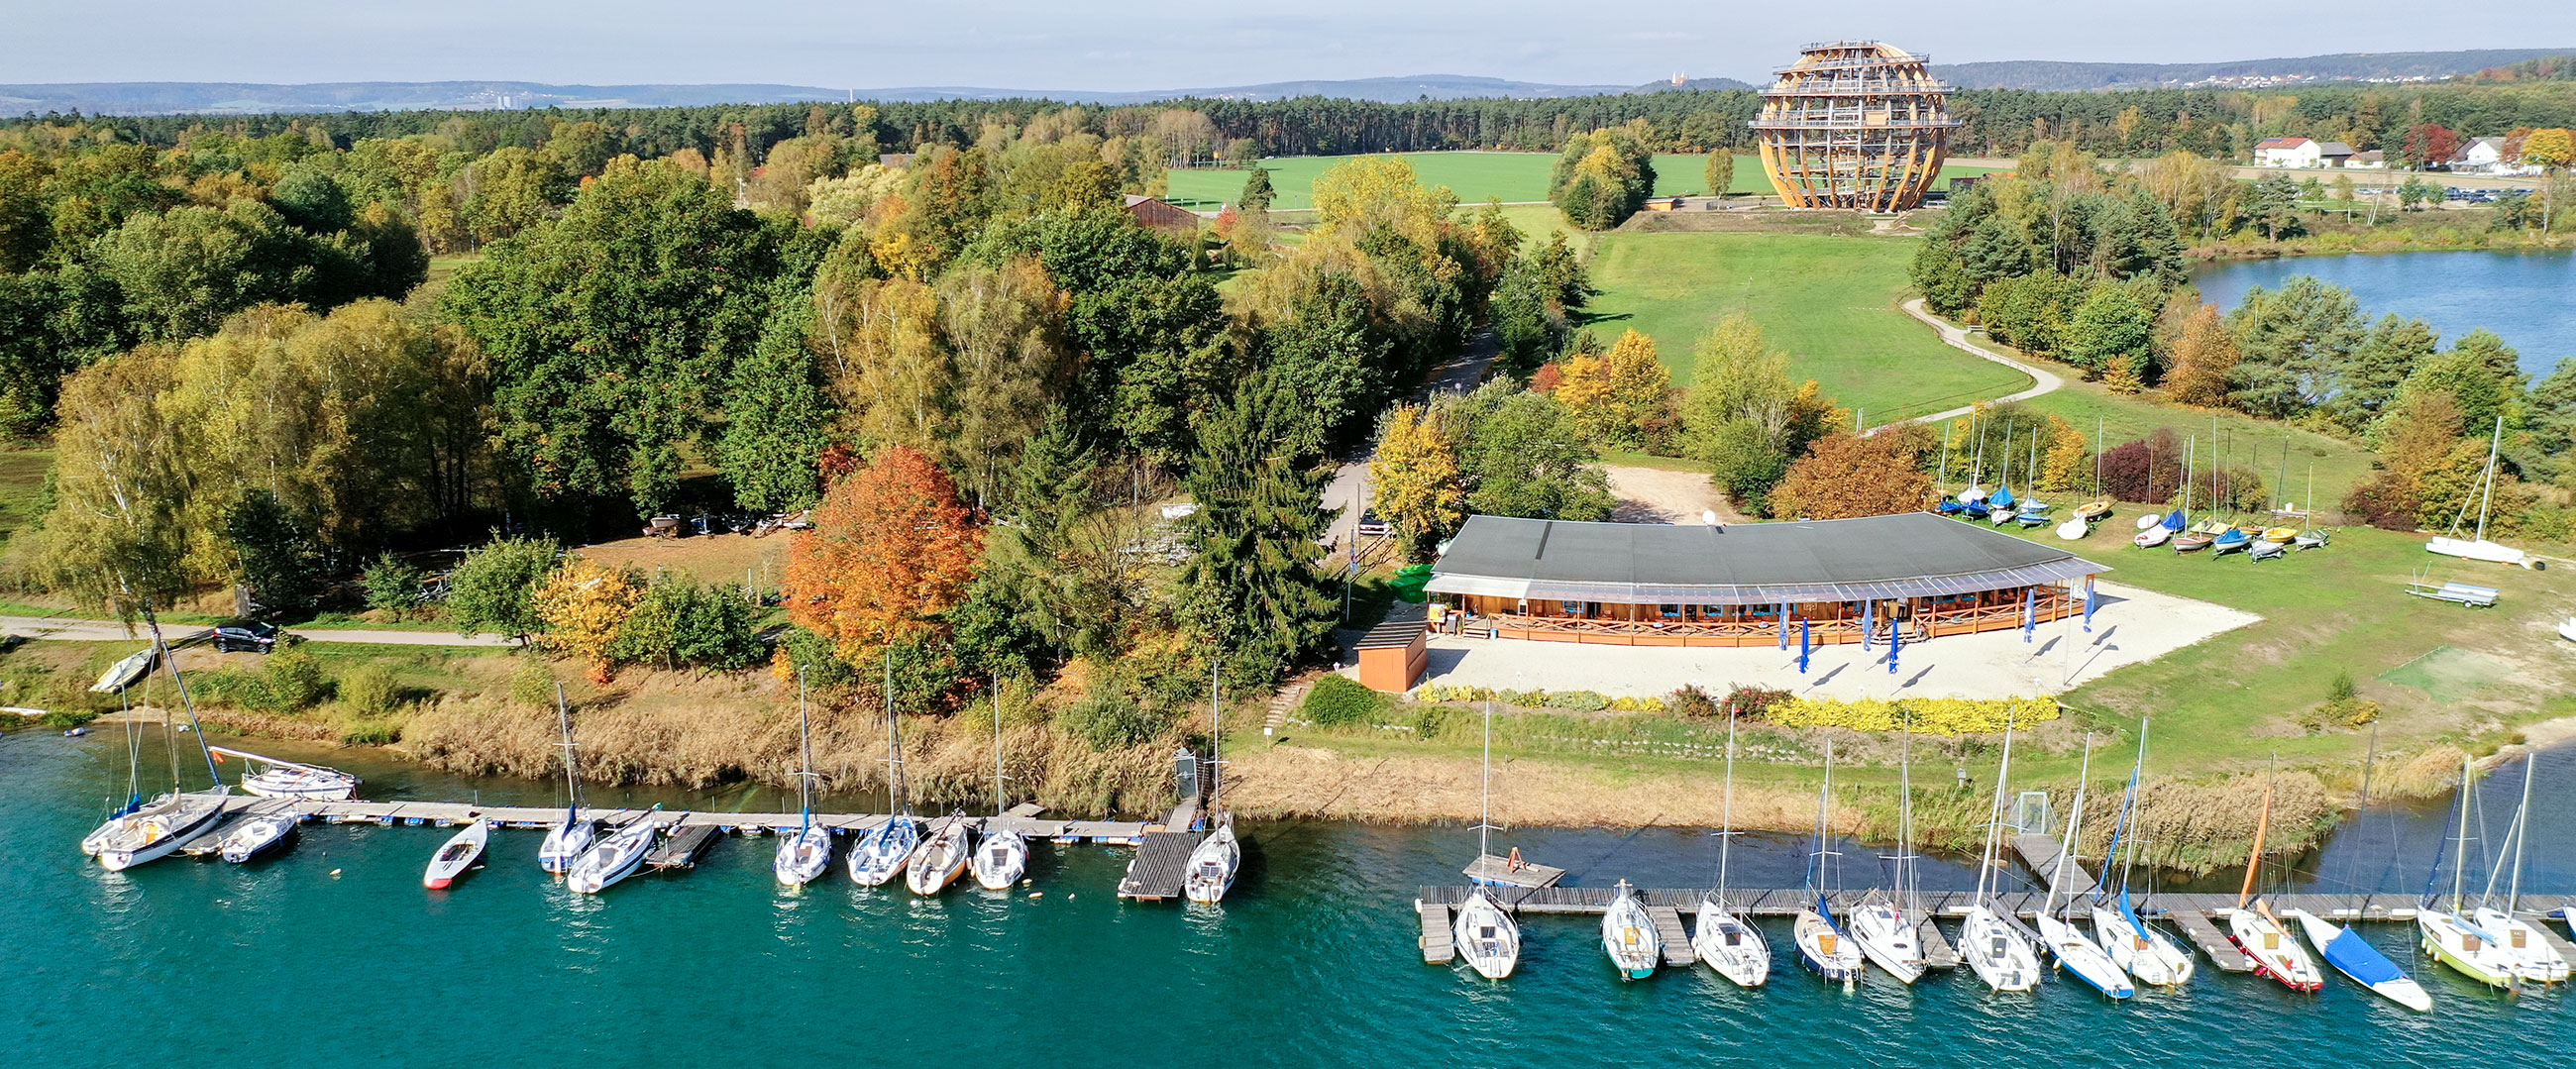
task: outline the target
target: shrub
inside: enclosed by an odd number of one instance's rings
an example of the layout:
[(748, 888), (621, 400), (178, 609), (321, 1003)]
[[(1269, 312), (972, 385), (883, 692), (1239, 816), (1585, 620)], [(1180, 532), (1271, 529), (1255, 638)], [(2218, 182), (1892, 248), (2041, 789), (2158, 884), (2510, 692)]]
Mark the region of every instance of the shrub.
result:
[(1066, 730), (1089, 743), (1095, 750), (1103, 752), (1135, 746), (1150, 740), (1164, 728), (1166, 720), (1128, 694), (1112, 680), (1105, 678), (1094, 684), (1086, 694), (1063, 713), (1059, 721)]
[(1720, 712), (1730, 717), (1761, 718), (1776, 708), (1792, 700), (1792, 692), (1782, 689), (1737, 684), (1731, 687), (1720, 707)]
[(1554, 692), (1546, 697), (1546, 703), (1548, 707), (1569, 709), (1590, 712), (1603, 710), (1609, 707), (1611, 701), (1605, 696), (1593, 691)]
[(1487, 688), (1461, 684), (1424, 684), (1414, 692), (1415, 700), (1421, 702), (1479, 702), (1494, 698), (1494, 692)]
[(385, 612), (392, 620), (400, 620), (420, 605), (426, 573), (422, 568), (405, 562), (387, 551), (380, 556), (362, 572), (361, 580), (368, 608)]
[(341, 736), (341, 742), (346, 745), (392, 745), (400, 740), (401, 727), (398, 722), (387, 720), (355, 721), (344, 729)]
[(1458, 719), (1457, 711), (1444, 706), (1432, 705), (1416, 705), (1411, 707), (1407, 721), (1419, 739), (1429, 741), (1439, 737), (1449, 724)]
[(1702, 688), (1696, 684), (1687, 684), (1673, 691), (1668, 703), (1669, 707), (1684, 716), (1695, 718), (1710, 718), (1719, 715), (1720, 709), (1718, 703)]
[(330, 691), (330, 683), (321, 666), (310, 654), (299, 648), (284, 647), (270, 654), (258, 680), (256, 700), (250, 704), (269, 712), (289, 713), (307, 709), (320, 702)]
[(728, 587), (701, 586), (684, 575), (656, 574), (620, 625), (608, 649), (619, 660), (659, 663), (667, 669), (683, 665), (732, 672), (757, 662), (762, 651), (749, 606)]
[(2059, 718), (2061, 709), (2052, 697), (2003, 699), (1962, 699), (1956, 698), (1843, 701), (1832, 699), (1795, 698), (1769, 706), (1764, 717), (1778, 726), (1794, 728), (1831, 727), (1865, 731), (1889, 732), (1910, 726), (1915, 733), (1948, 736), (2002, 732), (2009, 723), (2020, 728)]
[(525, 707), (539, 709), (553, 709), (557, 701), (557, 679), (544, 657), (531, 649), (522, 653), (520, 666), (512, 673), (509, 684), (509, 693), (512, 700)]
[(339, 699), (352, 712), (366, 718), (381, 718), (391, 715), (400, 704), (401, 690), (393, 671), (380, 664), (367, 664), (354, 669), (342, 677), (337, 688)]
[(1503, 690), (1495, 693), (1495, 699), (1503, 704), (1525, 708), (1541, 708), (1546, 706), (1548, 693), (1543, 690)]
[(1639, 697), (1622, 695), (1611, 699), (1608, 706), (1612, 711), (1627, 712), (1668, 712), (1669, 706), (1663, 698), (1652, 696)]
[(1387, 707), (1386, 697), (1344, 676), (1327, 675), (1318, 681), (1300, 706), (1298, 717), (1323, 727), (1358, 725), (1374, 723)]

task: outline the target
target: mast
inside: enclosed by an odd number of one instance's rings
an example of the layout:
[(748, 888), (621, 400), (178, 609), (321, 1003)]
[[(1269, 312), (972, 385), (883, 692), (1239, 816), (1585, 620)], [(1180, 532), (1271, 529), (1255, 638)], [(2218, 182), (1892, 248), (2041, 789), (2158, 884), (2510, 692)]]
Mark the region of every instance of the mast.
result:
[(993, 695), (995, 734), (994, 758), (996, 797), (996, 818), (1004, 815), (1007, 803), (1004, 783), (1002, 734), (1003, 728), (1001, 701), (1002, 695), (997, 670), (993, 674)]
[(2072, 865), (2083, 814), (2083, 803), (2089, 776), (2089, 765), (2091, 753), (2091, 736), (2089, 732), (2085, 739), (2085, 749), (2079, 772), (2079, 780), (2070, 805), (2070, 811), (2062, 837), (2061, 847), (2053, 870), (2043, 915), (2054, 914), (2059, 891), (2068, 869)]
[(1722, 909), (1728, 882), (1732, 832), (1731, 817), (1733, 790), (1733, 768), (1735, 752), (1736, 716), (1730, 711), (1726, 763), (1726, 777), (1722, 808), (1722, 830), (1720, 834), (1720, 851), (1717, 886), (1717, 901)]
[(800, 729), (800, 752), (803, 769), (799, 774), (801, 815), (800, 836), (810, 831), (812, 824), (812, 768), (810, 742), (810, 723), (807, 707), (806, 684), (799, 669), (797, 673)]
[(2194, 501), (2193, 496), (2194, 487), (2191, 472), (2195, 457), (2196, 436), (2187, 436), (2186, 447), (2186, 459), (2181, 479), (2186, 496), (2183, 507), (2186, 517), (2191, 512)]
[(2259, 863), (2267, 831), (2274, 786), (2268, 776), (2262, 806), (2245, 876), (2235, 908), (2242, 909), (2253, 894)]
[(2456, 853), (2455, 860), (2454, 889), (2451, 912), (2457, 914), (2464, 903), (2465, 889), (2465, 862), (2466, 826), (2468, 799), (2471, 786), (2471, 769), (2470, 758), (2464, 753), (2458, 800), (2459, 818), (2457, 832), (2454, 841)]
[(909, 815), (907, 793), (904, 789), (903, 764), (900, 748), (900, 726), (895, 705), (891, 677), (891, 650), (889, 647), (884, 662), (884, 689), (889, 728), (889, 778), (888, 785), (891, 816)]
[(1216, 812), (1222, 812), (1219, 797), (1222, 787), (1221, 732), (1219, 666), (1213, 657), (1211, 663), (1211, 736), (1210, 777), (1208, 803), (1210, 811), (1209, 820), (1214, 821)]
[(555, 684), (558, 702), (559, 723), (563, 739), (561, 746), (564, 752), (564, 767), (567, 783), (567, 810), (565, 823), (567, 828), (577, 819), (578, 803), (577, 776), (575, 766), (575, 745), (569, 728), (568, 707), (559, 679)]
[[(1815, 846), (1812, 853), (1813, 869), (1810, 887), (1818, 893), (1820, 907), (1827, 904), (1828, 884), (1826, 876), (1826, 837), (1830, 797), (1833, 742), (1827, 739), (1823, 780), (1820, 786)], [(1830, 917), (1829, 909), (1820, 908), (1818, 912)]]
[(1489, 835), (1491, 828), (1491, 732), (1493, 717), (1492, 698), (1489, 693), (1485, 706), (1482, 769), (1482, 804), (1479, 826), (1479, 864), (1490, 855)]
[(2531, 796), (2532, 781), (2535, 777), (2534, 755), (2526, 755), (2525, 776), (2520, 805), (2516, 816), (2513, 852), (2506, 910), (2507, 915), (2512, 915), (2516, 909), (2523, 866), (2524, 848), (2528, 835), (2528, 809)]
[(2002, 455), (2001, 472), (1999, 476), (1999, 486), (2008, 487), (2009, 477), (2009, 461), (2011, 457), (2011, 441), (2013, 426), (2008, 422), (2007, 427), (2006, 439), (2001, 451)]
[[(139, 599), (141, 611), (152, 636), (152, 642), (171, 678), (189, 719), (192, 734), (198, 742), (214, 789), (221, 793), (225, 788), (211, 751), (207, 749), (203, 730), (193, 706), (193, 701), (176, 663), (175, 656), (166, 643), (147, 595)], [(173, 759), (174, 793), (179, 791), (175, 754)]]
[(2496, 474), (2496, 466), (2501, 434), (2501, 414), (2496, 419), (2491, 440), (2490, 454), (2483, 479), (2484, 485), (2480, 508), (2480, 515), (2476, 536), (2478, 541), (2485, 542), (2485, 532)]
[(1936, 489), (1946, 488), (1946, 469), (1949, 456), (1951, 441), (1951, 435), (1954, 421), (1945, 421), (1943, 428), (1943, 439), (1939, 474), (1936, 479)]
[(2281, 471), (2277, 492), (2281, 494), (2283, 512), (2291, 511), (2291, 503), (2287, 497), (2287, 464), (2290, 448), (2290, 440), (2285, 438), (2283, 444)]
[(1897, 867), (1895, 875), (1897, 908), (1901, 911), (1907, 909), (1912, 900), (1913, 882), (1911, 878), (1913, 855), (1911, 856), (1910, 721), (1909, 717), (1899, 722), (1903, 733), (1901, 737), (1899, 832)]
[(1979, 904), (1986, 904), (1999, 840), (2003, 795), (2007, 781), (2013, 737), (2013, 713), (2008, 709), (2004, 748), (1989, 816), (1986, 841), (1981, 858), (1976, 896)]

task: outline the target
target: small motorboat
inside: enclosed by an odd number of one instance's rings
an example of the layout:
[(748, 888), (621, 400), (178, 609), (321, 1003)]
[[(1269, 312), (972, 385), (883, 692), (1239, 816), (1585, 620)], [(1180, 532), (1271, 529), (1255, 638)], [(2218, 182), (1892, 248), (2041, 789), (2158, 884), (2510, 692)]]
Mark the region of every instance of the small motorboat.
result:
[(292, 814), (272, 813), (249, 818), (227, 830), (219, 840), (220, 856), (228, 863), (244, 863), (283, 847), (294, 834), (298, 825), (298, 818)]
[(1220, 815), (1214, 831), (1193, 850), (1186, 864), (1184, 892), (1189, 901), (1205, 904), (1219, 903), (1229, 891), (1239, 872), (1241, 863), (1241, 846), (1234, 830), (1231, 813)]
[(1653, 921), (1627, 881), (1623, 879), (1618, 882), (1616, 896), (1605, 913), (1602, 922), (1602, 942), (1605, 952), (1624, 980), (1646, 979), (1652, 977), (1661, 961), (1662, 951), (1660, 935)]
[(2140, 531), (2133, 539), (2133, 544), (2140, 548), (2152, 548), (2163, 545), (2172, 538), (2172, 531), (2160, 525), (2152, 525)]
[(2333, 923), (2304, 910), (2292, 909), (2286, 911), (2328, 963), (2358, 984), (2399, 1004), (2420, 1012), (2432, 1010), (2432, 998), (2420, 984), (2410, 978), (2392, 961), (2349, 927)]
[(2235, 909), (2224, 911), (2230, 938), (2255, 964), (2257, 973), (2275, 980), (2292, 989), (2303, 992), (2316, 992), (2324, 986), (2321, 974), (2297, 940), (2258, 902), (2255, 909)]
[(654, 844), (657, 830), (651, 817), (639, 817), (601, 840), (575, 862), (567, 876), (567, 887), (576, 893), (595, 894), (631, 875), (639, 868)]
[(920, 840), (918, 821), (908, 814), (897, 814), (864, 836), (849, 855), (848, 868), (853, 880), (863, 886), (881, 886), (902, 872)]
[(1029, 860), (1029, 846), (1026, 837), (1019, 831), (1010, 828), (994, 829), (989, 822), (970, 867), (977, 884), (989, 890), (1007, 890), (1026, 874)]
[(2293, 542), (2299, 533), (2299, 529), (2292, 526), (2276, 526), (2264, 530), (2260, 536), (2264, 540), (2272, 542), (2285, 544)]
[(1453, 942), (1458, 954), (1475, 972), (1489, 980), (1498, 980), (1509, 977), (1516, 966), (1521, 934), (1512, 918), (1480, 888), (1471, 892), (1467, 900), (1458, 907), (1452, 925)]
[(562, 874), (570, 871), (576, 861), (589, 851), (597, 840), (598, 830), (595, 821), (578, 817), (568, 808), (566, 819), (551, 826), (541, 843), (539, 857), (541, 869), (551, 874)]
[(2098, 521), (2110, 515), (2114, 507), (2113, 502), (2108, 499), (2098, 499), (2077, 508), (2073, 515), (2089, 521)]
[(470, 818), (464, 826), (443, 844), (430, 861), (425, 871), (423, 881), (425, 887), (434, 890), (448, 889), (467, 871), (475, 865), (488, 845), (490, 826), (478, 815), (469, 814)]
[(2060, 524), (2055, 529), (2056, 536), (2062, 540), (2080, 540), (2088, 536), (2092, 529), (2092, 524), (2080, 516), (2075, 516)]
[(953, 815), (944, 826), (917, 847), (907, 866), (906, 880), (911, 891), (917, 895), (934, 896), (942, 892), (964, 871), (973, 854), (972, 824), (961, 813)]
[(210, 792), (166, 795), (139, 810), (109, 822), (98, 839), (97, 859), (108, 871), (121, 871), (165, 856), (198, 839), (218, 822), (226, 806), (226, 797), (220, 788)]
[(2250, 560), (2255, 561), (2283, 558), (2289, 549), (2285, 543), (2257, 539), (2247, 545)]
[(2294, 547), (2303, 550), (2320, 548), (2328, 544), (2330, 536), (2327, 530), (2312, 528), (2299, 531), (2292, 542)]
[(2246, 549), (2253, 540), (2252, 536), (2242, 529), (2231, 527), (2213, 536), (2211, 544), (2214, 556), (2223, 556), (2229, 553)]
[(1692, 947), (1698, 959), (1738, 985), (1747, 987), (1760, 986), (1767, 980), (1771, 962), (1770, 948), (1761, 933), (1726, 910), (1713, 898), (1704, 900), (1699, 909)]
[(791, 887), (802, 886), (817, 878), (828, 868), (832, 850), (831, 829), (821, 824), (807, 823), (793, 836), (783, 839), (776, 853), (773, 866), (775, 876), (781, 884)]

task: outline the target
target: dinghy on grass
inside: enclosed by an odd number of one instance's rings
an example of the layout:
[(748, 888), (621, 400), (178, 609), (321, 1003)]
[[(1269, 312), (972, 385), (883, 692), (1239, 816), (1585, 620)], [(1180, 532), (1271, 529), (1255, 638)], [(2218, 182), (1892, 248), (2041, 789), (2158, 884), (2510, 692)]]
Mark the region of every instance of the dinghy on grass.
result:
[(1616, 896), (1604, 915), (1602, 923), (1602, 942), (1605, 952), (1624, 980), (1646, 979), (1652, 977), (1661, 960), (1662, 952), (1660, 935), (1642, 903), (1636, 897), (1630, 884), (1623, 879), (1618, 882)]

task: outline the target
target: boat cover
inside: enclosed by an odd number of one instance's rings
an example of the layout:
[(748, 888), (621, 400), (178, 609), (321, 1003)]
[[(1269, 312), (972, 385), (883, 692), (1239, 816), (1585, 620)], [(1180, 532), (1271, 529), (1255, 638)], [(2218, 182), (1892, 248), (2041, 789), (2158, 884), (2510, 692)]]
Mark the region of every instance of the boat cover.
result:
[(2383, 954), (2348, 926), (2322, 949), (2323, 956), (2340, 971), (2366, 985), (2375, 985), (2403, 978), (2403, 972)]

